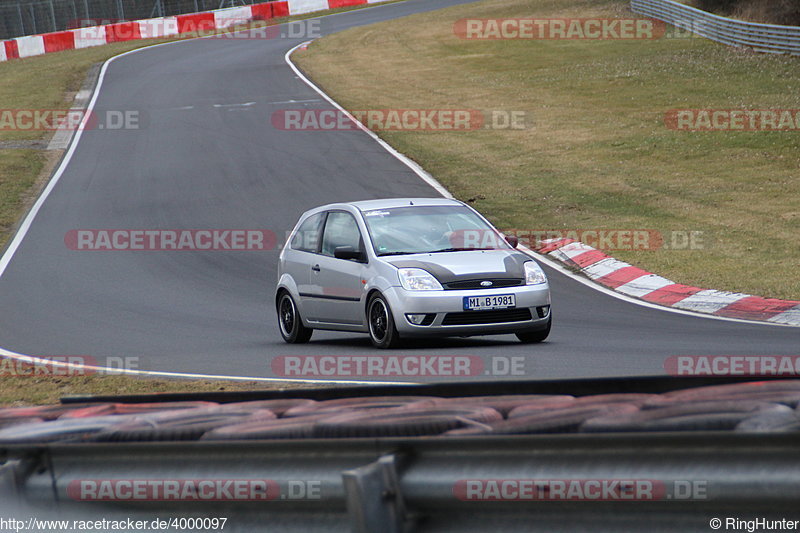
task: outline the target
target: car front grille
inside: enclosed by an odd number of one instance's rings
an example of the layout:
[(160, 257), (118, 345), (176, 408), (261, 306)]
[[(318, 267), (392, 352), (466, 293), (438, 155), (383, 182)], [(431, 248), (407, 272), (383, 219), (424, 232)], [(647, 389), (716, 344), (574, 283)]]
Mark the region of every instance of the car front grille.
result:
[(514, 308), (510, 309), (483, 311), (472, 311), (451, 313), (447, 313), (442, 322), (442, 326), (465, 325), (490, 324), (525, 321), (531, 320), (532, 316), (529, 308)]
[[(486, 278), (480, 279), (462, 280), (446, 283), (444, 285), (445, 290), (459, 290), (482, 289), (500, 288), (524, 285), (524, 279), (516, 278)], [(480, 286), (483, 281), (488, 281), (493, 284), (489, 286)]]

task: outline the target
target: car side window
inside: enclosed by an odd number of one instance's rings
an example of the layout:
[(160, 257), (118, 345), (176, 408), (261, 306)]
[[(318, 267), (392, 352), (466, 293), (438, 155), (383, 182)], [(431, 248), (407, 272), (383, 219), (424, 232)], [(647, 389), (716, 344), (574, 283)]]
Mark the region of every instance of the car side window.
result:
[(355, 251), (360, 251), (361, 247), (361, 235), (355, 218), (350, 214), (346, 212), (335, 211), (329, 213), (325, 225), (323, 237), (321, 254), (329, 256), (334, 256), (334, 252), (337, 247), (344, 246), (351, 246)]
[(317, 253), (321, 228), (325, 213), (319, 213), (309, 217), (301, 225), (292, 237), (291, 248), (295, 250)]

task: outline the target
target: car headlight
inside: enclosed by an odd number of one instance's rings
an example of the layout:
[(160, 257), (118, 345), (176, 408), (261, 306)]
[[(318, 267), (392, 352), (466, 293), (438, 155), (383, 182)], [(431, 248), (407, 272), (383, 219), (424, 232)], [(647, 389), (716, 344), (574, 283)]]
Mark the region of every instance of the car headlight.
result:
[(526, 285), (534, 285), (548, 282), (545, 274), (536, 262), (532, 261), (524, 262), (525, 274), (525, 279)]
[(399, 268), (398, 273), (401, 286), (407, 290), (443, 290), (442, 286), (436, 278), (428, 272), (419, 268)]

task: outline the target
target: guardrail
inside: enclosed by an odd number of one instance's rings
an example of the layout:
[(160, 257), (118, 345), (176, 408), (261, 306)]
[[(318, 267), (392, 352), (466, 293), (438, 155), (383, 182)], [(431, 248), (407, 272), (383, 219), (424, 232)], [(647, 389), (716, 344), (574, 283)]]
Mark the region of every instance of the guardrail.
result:
[[(709, 520), (737, 517), (740, 525), (721, 529), (749, 529), (745, 519), (800, 520), (798, 434), (745, 435), (714, 432), (691, 434), (530, 435), (477, 438), (429, 438), (244, 441), (225, 443), (202, 442), (83, 444), (0, 448), (5, 464), (0, 467), (0, 518), (32, 519), (111, 520), (195, 519), (228, 518), (223, 533), (322, 533), (499, 533), (571, 531), (614, 532), (665, 532), (710, 531)], [(524, 482), (549, 487), (550, 481), (586, 491), (522, 493)], [(167, 483), (199, 487), (198, 492), (166, 492)], [(654, 488), (638, 494), (622, 487), (633, 481)], [(181, 525), (146, 529), (150, 531), (187, 531)], [(232, 480), (232, 487), (222, 485), (205, 494), (207, 486)], [(599, 481), (608, 486), (602, 494), (590, 488)], [(237, 489), (244, 482), (245, 488), (270, 487), (263, 491)], [(58, 531), (85, 531), (85, 527)], [(140, 488), (130, 489), (134, 480)]]
[(737, 20), (716, 15), (670, 0), (631, 0), (631, 8), (634, 12), (660, 20), (707, 38), (727, 45), (750, 48), (756, 51), (770, 53), (784, 53), (800, 55), (800, 27), (756, 23)]

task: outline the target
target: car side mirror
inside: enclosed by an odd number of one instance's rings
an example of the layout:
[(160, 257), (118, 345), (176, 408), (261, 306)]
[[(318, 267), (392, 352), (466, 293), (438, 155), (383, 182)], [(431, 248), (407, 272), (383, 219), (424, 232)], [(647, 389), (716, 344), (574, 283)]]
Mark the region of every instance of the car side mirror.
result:
[(334, 249), (334, 257), (338, 259), (351, 260), (362, 262), (365, 260), (364, 254), (362, 251), (358, 250), (351, 246), (339, 246)]
[(508, 243), (508, 244), (512, 246), (512, 248), (517, 248), (519, 243), (518, 237), (514, 235), (505, 235), (505, 238)]

